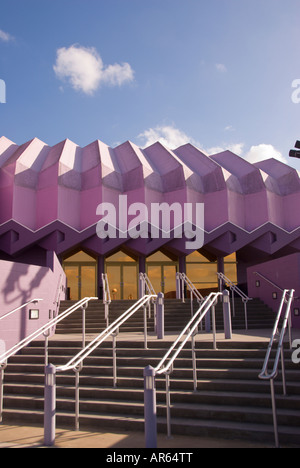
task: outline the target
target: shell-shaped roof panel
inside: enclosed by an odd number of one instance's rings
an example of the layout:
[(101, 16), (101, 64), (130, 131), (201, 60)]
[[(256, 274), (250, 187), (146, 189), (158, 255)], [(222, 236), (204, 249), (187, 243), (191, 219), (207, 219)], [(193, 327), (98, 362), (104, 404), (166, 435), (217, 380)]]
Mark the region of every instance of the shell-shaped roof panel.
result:
[(96, 206), (103, 200), (118, 200), (119, 194), (127, 194), (130, 201), (150, 203), (164, 201), (185, 203), (190, 200), (203, 202), (206, 207), (207, 233), (229, 221), (250, 232), (268, 222), (275, 223), (283, 229), (288, 229), (296, 224), (291, 218), (293, 210), (284, 210), (283, 200), (288, 199), (299, 206), (300, 198), (300, 187), (299, 172), (274, 159), (252, 164), (228, 150), (210, 157), (189, 143), (171, 151), (159, 142), (145, 148), (141, 148), (129, 141), (112, 148), (98, 139), (83, 148), (67, 139), (51, 147), (47, 144), (36, 138), (21, 145), (16, 144), (3, 136), (0, 140), (0, 193), (2, 208), (0, 212), (0, 223), (13, 220), (33, 229), (39, 229), (53, 221), (58, 220), (80, 231), (94, 225), (97, 221)]

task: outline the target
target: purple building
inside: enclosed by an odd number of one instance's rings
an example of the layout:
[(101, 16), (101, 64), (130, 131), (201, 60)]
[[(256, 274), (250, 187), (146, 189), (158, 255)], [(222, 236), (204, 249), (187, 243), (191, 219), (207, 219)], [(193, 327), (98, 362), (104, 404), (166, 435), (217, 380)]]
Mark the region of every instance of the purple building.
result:
[[(35, 297), (44, 297), (39, 320), (44, 323), (55, 311), (56, 297), (62, 293), (75, 300), (88, 296), (102, 296), (101, 272), (108, 272), (113, 299), (134, 299), (138, 297), (138, 272), (147, 272), (156, 292), (163, 291), (166, 297), (173, 297), (176, 293), (175, 273), (184, 271), (200, 291), (214, 290), (218, 287), (217, 272), (222, 272), (253, 297), (260, 297), (276, 310), (281, 297), (280, 289), (295, 287), (296, 296), (300, 296), (299, 280), (300, 264), (300, 179), (296, 170), (274, 159), (252, 164), (229, 151), (207, 156), (189, 143), (172, 151), (158, 143), (142, 150), (129, 141), (113, 149), (98, 140), (83, 148), (68, 140), (51, 147), (36, 138), (19, 146), (2, 136), (0, 143), (0, 280), (1, 293), (0, 300), (2, 314)], [(168, 235), (153, 236), (151, 220), (143, 217), (143, 235), (131, 236), (129, 226), (114, 225), (117, 235), (113, 238), (98, 238), (97, 229), (100, 218), (98, 208), (100, 204), (112, 204), (118, 211), (120, 201), (126, 195), (127, 206), (137, 203), (143, 204), (150, 213), (152, 204), (181, 205), (183, 214), (185, 204), (204, 204), (204, 237), (201, 248), (194, 251), (186, 248), (186, 239), (178, 237), (173, 219)], [(300, 327), (299, 308), (296, 299), (293, 314), (294, 324)], [(30, 323), (20, 321), (20, 336), (30, 329)], [(5, 333), (12, 329), (8, 323)]]

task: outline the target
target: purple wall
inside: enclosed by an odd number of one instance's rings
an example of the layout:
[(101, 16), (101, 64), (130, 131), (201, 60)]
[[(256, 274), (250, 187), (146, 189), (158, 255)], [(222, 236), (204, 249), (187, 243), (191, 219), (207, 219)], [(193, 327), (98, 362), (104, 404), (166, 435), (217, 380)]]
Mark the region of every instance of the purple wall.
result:
[[(259, 298), (277, 313), (282, 296), (281, 292), (262, 278), (254, 274), (256, 271), (271, 281), (282, 289), (295, 289), (295, 298), (292, 308), (293, 326), (300, 329), (300, 317), (295, 317), (294, 312), (295, 307), (300, 309), (300, 254), (293, 254), (285, 257), (248, 268), (247, 272), (248, 282), (248, 292), (250, 297)], [(260, 281), (260, 287), (256, 287), (256, 281)], [(277, 299), (273, 299), (273, 293), (277, 293)]]
[[(0, 261), (0, 317), (4, 315), (32, 299), (42, 298), (44, 300), (37, 305), (31, 305), (21, 311), (19, 311), (0, 322), (0, 340), (4, 340), (7, 350), (42, 326), (49, 321), (49, 312), (51, 309), (51, 316), (58, 313), (56, 301), (59, 296), (61, 300), (65, 299), (65, 294), (66, 278), (61, 266), (55, 254), (53, 256), (53, 267), (44, 267), (4, 261)], [(39, 320), (29, 320), (29, 309), (40, 309)], [(62, 281), (60, 291), (58, 289), (60, 281)]]

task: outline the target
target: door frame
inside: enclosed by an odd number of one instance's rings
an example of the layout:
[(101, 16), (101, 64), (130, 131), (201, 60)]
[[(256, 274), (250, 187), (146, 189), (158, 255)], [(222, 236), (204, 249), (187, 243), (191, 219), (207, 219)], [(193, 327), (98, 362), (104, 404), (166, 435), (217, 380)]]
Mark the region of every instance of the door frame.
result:
[(82, 267), (88, 266), (89, 267), (94, 267), (95, 269), (95, 287), (94, 294), (96, 297), (97, 286), (98, 282), (97, 277), (97, 269), (98, 271), (97, 264), (97, 260), (94, 261), (96, 262), (86, 262), (88, 261), (80, 262), (74, 262), (70, 261), (69, 263), (68, 259), (64, 260), (62, 265), (64, 270), (66, 266), (67, 267), (77, 267), (78, 269), (78, 274), (77, 279), (78, 277), (78, 300), (80, 300), (83, 298), (82, 295)]
[(160, 267), (161, 271), (161, 283), (160, 281), (162, 291), (156, 291), (156, 293), (163, 292), (161, 293), (166, 294), (165, 289), (165, 283), (164, 279), (165, 279), (164, 271), (164, 267), (175, 267), (174, 283), (175, 289), (174, 287), (174, 291), (176, 291), (176, 275), (179, 271), (179, 262), (169, 261), (164, 261), (160, 262), (159, 261), (155, 261), (151, 262), (146, 262), (146, 272), (149, 277), (148, 271), (149, 273), (148, 267)]
[(119, 267), (120, 269), (120, 300), (127, 300), (125, 299), (124, 298), (124, 267), (128, 267), (135, 268), (136, 270), (135, 274), (136, 278), (136, 285), (137, 297), (132, 299), (137, 300), (138, 296), (138, 262), (113, 262), (105, 261), (105, 269), (106, 275), (108, 272), (108, 267)]

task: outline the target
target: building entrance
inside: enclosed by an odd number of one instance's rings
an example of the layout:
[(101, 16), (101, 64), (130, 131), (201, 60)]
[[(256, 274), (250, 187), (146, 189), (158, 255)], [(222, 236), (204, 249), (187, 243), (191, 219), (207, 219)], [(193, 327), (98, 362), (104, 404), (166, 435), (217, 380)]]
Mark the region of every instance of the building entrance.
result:
[(63, 268), (67, 277), (68, 297), (69, 300), (77, 301), (87, 297), (96, 297), (97, 271), (97, 260), (82, 251), (81, 251), (63, 261)]
[(158, 252), (147, 258), (146, 264), (147, 274), (151, 282), (156, 293), (163, 292), (166, 298), (176, 297), (176, 274), (178, 271), (178, 263), (171, 259), (161, 252)]
[(105, 267), (108, 278), (111, 296), (112, 300), (138, 300), (138, 265), (135, 259), (122, 252), (119, 252), (107, 258), (105, 263)]

